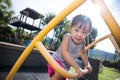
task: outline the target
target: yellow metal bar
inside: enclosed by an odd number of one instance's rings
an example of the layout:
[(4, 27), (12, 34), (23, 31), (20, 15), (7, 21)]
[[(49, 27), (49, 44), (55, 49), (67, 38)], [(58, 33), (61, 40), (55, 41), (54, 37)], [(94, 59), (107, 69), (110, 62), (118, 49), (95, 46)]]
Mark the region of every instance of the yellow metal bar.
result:
[(97, 40), (88, 45), (85, 49), (86, 50), (90, 49), (90, 48), (99, 42), (105, 39), (110, 37), (111, 34), (107, 34), (109, 35), (104, 36), (101, 38), (100, 38)]
[(91, 0), (93, 3), (98, 5), (101, 9), (101, 14), (104, 20), (108, 26), (108, 27), (115, 38), (118, 43), (118, 44), (120, 48), (120, 28), (116, 21), (115, 20), (107, 7), (104, 2), (104, 0)]
[[(42, 55), (47, 61), (55, 70), (56, 71), (62, 75), (63, 76), (69, 78), (75, 78), (79, 75), (75, 72), (76, 73), (73, 73), (67, 71), (58, 64), (57, 63), (53, 58), (51, 55), (51, 53), (50, 55), (44, 46), (41, 42), (37, 42), (36, 44), (36, 48), (39, 50)], [(89, 71), (86, 69), (83, 71), (86, 73)]]
[(43, 38), (51, 29), (55, 27), (55, 25), (56, 25), (64, 18), (69, 14), (83, 3), (87, 0), (75, 0), (67, 7), (58, 15), (52, 20), (47, 24), (49, 25), (45, 25), (47, 26), (40, 32), (39, 33), (33, 40), (28, 47), (24, 50), (22, 54), (16, 62), (9, 73), (6, 79), (7, 80), (12, 80), (15, 74), (18, 70), (24, 61), (33, 49), (36, 42), (42, 40), (40, 39), (44, 39)]
[(119, 50), (118, 44), (116, 42), (113, 35), (111, 33), (110, 37), (109, 37), (114, 46), (116, 51)]

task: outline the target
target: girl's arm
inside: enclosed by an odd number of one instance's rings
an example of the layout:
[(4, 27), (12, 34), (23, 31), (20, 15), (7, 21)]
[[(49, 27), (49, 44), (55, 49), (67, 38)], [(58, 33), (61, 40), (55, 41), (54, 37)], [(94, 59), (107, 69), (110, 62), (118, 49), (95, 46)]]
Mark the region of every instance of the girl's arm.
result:
[(80, 52), (81, 54), (81, 56), (85, 66), (85, 69), (89, 69), (88, 70), (90, 74), (92, 72), (92, 68), (88, 60), (88, 57), (85, 50), (85, 43), (84, 43)]

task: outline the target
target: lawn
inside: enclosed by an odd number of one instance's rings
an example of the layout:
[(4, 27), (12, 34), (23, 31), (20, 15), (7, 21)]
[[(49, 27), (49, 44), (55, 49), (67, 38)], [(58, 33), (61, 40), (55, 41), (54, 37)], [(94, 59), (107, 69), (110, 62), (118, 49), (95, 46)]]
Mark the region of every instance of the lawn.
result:
[[(104, 67), (103, 70), (103, 72), (99, 73), (99, 75), (98, 80), (116, 80), (120, 80), (120, 70), (119, 72), (117, 69)], [(118, 79), (118, 78), (119, 78), (119, 79)]]

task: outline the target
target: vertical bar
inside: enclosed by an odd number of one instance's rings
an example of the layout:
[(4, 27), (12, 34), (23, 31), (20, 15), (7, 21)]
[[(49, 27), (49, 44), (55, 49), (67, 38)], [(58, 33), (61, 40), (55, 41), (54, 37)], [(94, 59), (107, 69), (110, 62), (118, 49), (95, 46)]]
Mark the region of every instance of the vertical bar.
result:
[(116, 21), (115, 20), (107, 7), (104, 2), (104, 0), (91, 0), (93, 3), (98, 5), (101, 9), (101, 14), (104, 20), (108, 26), (108, 27), (115, 38), (117, 43), (118, 43), (119, 49), (120, 47), (120, 28)]
[(112, 34), (111, 34), (109, 38), (113, 44), (114, 46), (116, 51), (120, 49), (119, 48)]

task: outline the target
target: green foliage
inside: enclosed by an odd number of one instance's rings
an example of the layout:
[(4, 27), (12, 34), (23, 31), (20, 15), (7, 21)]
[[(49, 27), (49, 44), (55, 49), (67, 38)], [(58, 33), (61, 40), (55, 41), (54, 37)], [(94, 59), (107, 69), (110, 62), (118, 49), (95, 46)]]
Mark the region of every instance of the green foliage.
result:
[(117, 67), (117, 66), (119, 62), (120, 61), (116, 60), (114, 61), (110, 61), (110, 67), (115, 67), (113, 68)]
[(117, 70), (113, 68), (109, 68), (105, 67), (104, 66), (103, 71), (102, 73), (99, 73), (99, 78), (98, 76), (99, 79), (97, 80), (114, 80), (118, 78), (120, 78), (120, 71)]
[(14, 12), (13, 10), (10, 10), (11, 5), (12, 7), (12, 2), (9, 0), (0, 0), (0, 26), (6, 27), (9, 23), (11, 17)]
[[(59, 46), (60, 45), (64, 34), (68, 32), (69, 32), (68, 25), (69, 27), (69, 23), (70, 21), (66, 19), (68, 18), (65, 18), (57, 25), (56, 26), (53, 30), (54, 30), (54, 33), (51, 35), (52, 37), (52, 39), (48, 40), (49, 39), (47, 35), (46, 36), (44, 40), (42, 41), (45, 46), (47, 49), (51, 49), (52, 47), (52, 50), (56, 50)], [(51, 13), (47, 14), (46, 13), (46, 17), (45, 15), (44, 17), (41, 22), (42, 22), (43, 25), (47, 25), (56, 15)], [(53, 35), (54, 36), (52, 36), (52, 35)], [(48, 43), (48, 41), (49, 41), (49, 42)], [(48, 47), (48, 45), (49, 45), (49, 46)]]
[(0, 27), (0, 41), (11, 42), (12, 38), (14, 35), (14, 33), (11, 27), (7, 26), (5, 27)]
[(14, 12), (15, 11), (10, 10), (10, 9), (12, 5), (12, 4), (11, 0), (0, 0), (0, 41), (2, 41), (11, 42), (12, 40), (13, 35), (14, 37), (14, 33), (11, 27), (8, 26), (9, 22), (11, 17)]
[[(63, 38), (63, 36), (65, 33), (69, 32), (69, 23), (71, 21), (67, 20), (67, 18), (65, 18), (54, 28), (53, 41), (55, 43), (55, 45), (52, 45), (52, 46), (54, 46), (54, 49), (53, 50), (57, 50), (60, 44), (61, 44)], [(52, 43), (51, 43), (52, 44)], [(50, 46), (51, 46), (51, 45)]]
[(0, 0), (0, 8), (2, 9), (5, 8), (3, 9), (7, 8), (10, 8), (12, 4), (11, 0)]
[(47, 14), (46, 14), (42, 20), (42, 24), (45, 25), (49, 23), (55, 16), (55, 14), (51, 13)]
[[(93, 27), (92, 30), (91, 34), (88, 36), (87, 35), (86, 42), (86, 46), (93, 42), (93, 40), (94, 42), (98, 34), (97, 29)], [(92, 49), (94, 47), (93, 45)]]

